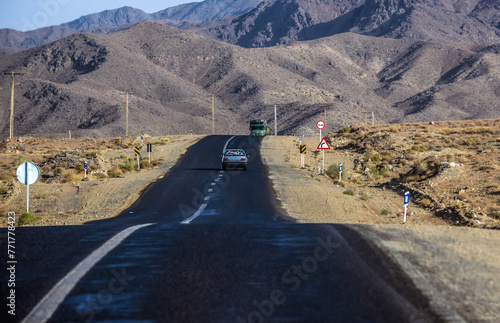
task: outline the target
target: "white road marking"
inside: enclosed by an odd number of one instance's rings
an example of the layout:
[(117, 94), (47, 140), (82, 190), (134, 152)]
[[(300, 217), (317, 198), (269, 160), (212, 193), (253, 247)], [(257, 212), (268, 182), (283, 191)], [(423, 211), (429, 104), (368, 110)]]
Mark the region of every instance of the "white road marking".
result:
[(213, 191), (212, 187), (211, 189), (210, 187), (208, 190), (209, 193), (212, 193)]
[(225, 144), (224, 148), (223, 149), (223, 154), (225, 152), (229, 143), (232, 139), (236, 137), (237, 136), (232, 136)]
[(74, 287), (87, 272), (98, 262), (130, 235), (141, 228), (153, 225), (152, 223), (130, 227), (120, 232), (107, 241), (99, 248), (92, 253), (75, 267), (62, 279), (58, 282), (25, 318), (21, 323), (34, 323), (45, 322), (50, 319), (59, 306)]
[(206, 201), (210, 200), (210, 196), (207, 196), (207, 198), (206, 196), (204, 200)]
[(212, 184), (211, 182), (211, 186), (215, 186), (216, 184), (214, 181)]
[(188, 224), (195, 219), (200, 216), (203, 211), (207, 206), (207, 204), (202, 204), (201, 206), (195, 214), (189, 218), (181, 222), (181, 224)]

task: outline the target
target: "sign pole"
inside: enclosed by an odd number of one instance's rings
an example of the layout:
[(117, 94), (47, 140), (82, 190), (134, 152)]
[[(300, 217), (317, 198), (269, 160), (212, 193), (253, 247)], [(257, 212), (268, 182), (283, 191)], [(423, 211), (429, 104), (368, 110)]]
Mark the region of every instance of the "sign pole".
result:
[(343, 164), (340, 164), (339, 169), (339, 181), (340, 183), (342, 179), (341, 179), (343, 168)]
[(139, 171), (140, 169), (140, 165), (139, 156), (137, 156), (138, 168)]
[(324, 174), (324, 169), (325, 155), (325, 151), (323, 148), (323, 155), (322, 166), (322, 170), (321, 174)]
[(26, 163), (25, 170), (26, 175), (27, 191), (27, 213), (29, 213), (29, 180), (28, 175), (29, 177), (28, 172), (28, 163)]
[(409, 203), (409, 199), (410, 193), (408, 192), (406, 192), (404, 198), (404, 218), (403, 223), (406, 223), (407, 211), (407, 207)]

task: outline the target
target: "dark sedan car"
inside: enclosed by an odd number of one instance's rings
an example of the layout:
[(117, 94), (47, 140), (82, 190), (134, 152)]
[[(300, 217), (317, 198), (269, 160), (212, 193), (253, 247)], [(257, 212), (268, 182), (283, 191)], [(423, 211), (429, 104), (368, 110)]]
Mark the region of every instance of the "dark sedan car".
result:
[(247, 168), (247, 163), (249, 155), (246, 154), (244, 150), (240, 149), (227, 149), (221, 157), (222, 157), (222, 169), (224, 170), (230, 168), (243, 168), (245, 171)]

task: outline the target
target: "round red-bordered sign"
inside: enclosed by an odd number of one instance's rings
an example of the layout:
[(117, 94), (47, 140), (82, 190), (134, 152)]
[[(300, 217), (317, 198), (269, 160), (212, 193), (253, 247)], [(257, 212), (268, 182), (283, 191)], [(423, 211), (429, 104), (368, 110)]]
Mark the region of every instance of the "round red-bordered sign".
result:
[(321, 130), (325, 128), (325, 124), (324, 121), (320, 120), (321, 121), (318, 121), (316, 125), (319, 130)]

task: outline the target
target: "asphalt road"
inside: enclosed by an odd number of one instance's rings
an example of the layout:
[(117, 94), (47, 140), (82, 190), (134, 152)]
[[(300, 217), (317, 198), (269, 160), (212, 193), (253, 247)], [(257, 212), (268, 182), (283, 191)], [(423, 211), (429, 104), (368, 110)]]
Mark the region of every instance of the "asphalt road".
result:
[[(386, 258), (348, 227), (339, 225), (298, 224), (286, 218), (277, 203), (259, 152), (260, 138), (240, 136), (209, 136), (191, 147), (166, 177), (151, 184), (138, 201), (120, 216), (79, 226), (40, 228), (32, 227), (16, 228), (16, 258), (15, 285), (16, 316), (9, 315), (7, 305), (9, 273), (4, 270), (1, 288), (3, 299), (0, 316), (0, 322), (39, 322), (46, 319), (50, 322), (423, 322), (440, 321), (403, 274), (397, 271)], [(247, 171), (221, 171), (219, 155), (227, 144), (227, 148), (244, 148), (251, 156)], [(2, 267), (7, 267), (6, 229), (0, 232), (2, 247), (0, 258)]]

